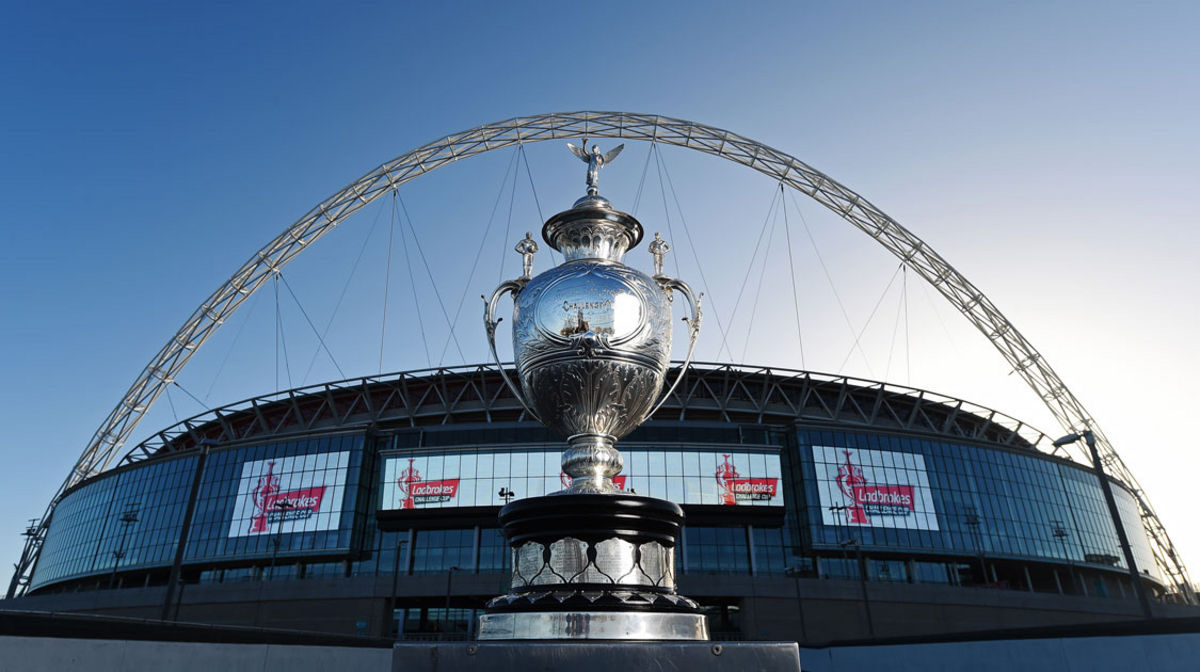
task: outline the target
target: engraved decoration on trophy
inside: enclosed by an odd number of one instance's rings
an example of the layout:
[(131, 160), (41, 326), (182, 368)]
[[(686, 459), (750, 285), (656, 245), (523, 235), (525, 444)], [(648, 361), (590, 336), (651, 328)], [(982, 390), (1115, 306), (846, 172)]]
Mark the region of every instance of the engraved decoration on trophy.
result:
[[(491, 351), (504, 380), (532, 417), (568, 438), (561, 469), (572, 479), (562, 494), (619, 493), (612, 480), (623, 468), (623, 459), (614, 444), (653, 414), (679, 383), (691, 361), (701, 324), (701, 302), (686, 283), (663, 274), (662, 259), (670, 247), (657, 233), (650, 247), (655, 273), (653, 278), (622, 263), (623, 255), (640, 242), (644, 232), (637, 218), (617, 210), (597, 190), (599, 171), (617, 157), (623, 144), (603, 154), (594, 144), (589, 152), (569, 143), (570, 150), (587, 164), (587, 194), (571, 208), (548, 219), (541, 234), (546, 243), (566, 257), (564, 263), (533, 276), (532, 263), (538, 246), (529, 234), (514, 248), (523, 258), (523, 275), (501, 283), (485, 303), (485, 325)], [(692, 314), (683, 318), (689, 329), (688, 353), (672, 384), (664, 392), (672, 339), (671, 306), (676, 290), (687, 298)], [(513, 346), (517, 383), (512, 381), (500, 363), (495, 342), (497, 303), (506, 292), (513, 295)]]

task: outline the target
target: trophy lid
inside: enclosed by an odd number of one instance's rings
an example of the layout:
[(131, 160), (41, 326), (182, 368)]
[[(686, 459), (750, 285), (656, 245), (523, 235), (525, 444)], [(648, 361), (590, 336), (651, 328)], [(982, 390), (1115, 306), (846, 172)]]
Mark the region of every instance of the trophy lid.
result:
[(577, 200), (572, 208), (554, 215), (545, 222), (542, 231), (543, 239), (554, 249), (562, 253), (567, 261), (582, 259), (603, 259), (620, 262), (624, 253), (638, 245), (645, 234), (639, 221), (631, 215), (615, 209), (608, 200), (596, 193), (592, 193)]
[(614, 210), (610, 201), (597, 193), (588, 193), (588, 194), (576, 200), (571, 209), (591, 208)]

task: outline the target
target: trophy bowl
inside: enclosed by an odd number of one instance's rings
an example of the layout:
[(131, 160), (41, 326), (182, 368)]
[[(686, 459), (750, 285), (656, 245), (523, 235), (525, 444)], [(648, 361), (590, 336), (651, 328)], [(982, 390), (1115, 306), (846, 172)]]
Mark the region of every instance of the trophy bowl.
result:
[[(495, 306), (505, 291), (514, 294), (513, 351), (520, 390), (512, 390), (536, 419), (568, 439), (561, 467), (572, 480), (565, 493), (618, 493), (612, 481), (624, 465), (614, 443), (645, 421), (660, 404), (672, 343), (671, 291), (682, 291), (691, 304), (692, 347), (699, 324), (699, 304), (686, 284), (657, 273), (653, 278), (622, 263), (623, 254), (642, 239), (642, 225), (631, 215), (615, 210), (606, 199), (593, 193), (577, 201), (572, 209), (554, 215), (543, 226), (543, 240), (564, 255), (564, 263), (530, 278), (531, 254), (538, 249), (528, 233), (516, 250), (526, 255), (526, 276), (502, 284), (489, 301), (485, 317), (494, 353)], [(661, 272), (661, 252), (656, 252), (656, 268)], [(656, 237), (656, 243), (665, 251), (665, 243)]]
[(572, 477), (573, 492), (613, 492), (610, 479), (622, 469), (620, 453), (611, 449), (615, 442), (641, 424), (650, 414), (662, 390), (669, 360), (672, 331), (669, 298), (653, 279), (636, 270), (604, 259), (584, 258), (566, 262), (533, 278), (515, 300), (513, 342), (518, 378), (525, 398), (543, 424), (567, 437), (568, 447), (563, 459), (563, 471)]

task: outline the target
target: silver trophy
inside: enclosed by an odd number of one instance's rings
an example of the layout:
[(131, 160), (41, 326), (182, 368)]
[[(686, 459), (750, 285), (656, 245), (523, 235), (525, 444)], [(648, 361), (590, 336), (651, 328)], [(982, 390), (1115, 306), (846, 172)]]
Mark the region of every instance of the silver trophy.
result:
[[(662, 257), (670, 247), (657, 235), (650, 248), (657, 272), (653, 278), (623, 264), (622, 256), (641, 241), (644, 229), (634, 217), (616, 210), (596, 190), (596, 171), (614, 158), (623, 145), (602, 157), (594, 145), (590, 155), (570, 144), (577, 154), (589, 160), (588, 195), (578, 200), (573, 208), (550, 218), (543, 227), (543, 239), (565, 257), (565, 262), (531, 278), (533, 254), (539, 249), (529, 233), (514, 249), (524, 257), (524, 275), (499, 285), (486, 304), (485, 324), (492, 353), (508, 386), (531, 414), (549, 428), (566, 436), (569, 447), (563, 454), (562, 469), (572, 480), (563, 493), (618, 493), (611, 479), (622, 471), (623, 460), (614, 443), (648, 419), (677, 386), (692, 357), (701, 323), (700, 300), (685, 283), (662, 274)], [(679, 291), (690, 303), (688, 354), (671, 387), (662, 394), (670, 357), (672, 334), (672, 291)], [(497, 303), (506, 292), (514, 295), (513, 346), (519, 390), (500, 366), (495, 341)]]
[[(529, 233), (514, 249), (523, 256), (523, 276), (501, 283), (486, 302), (485, 325), (492, 354), (507, 385), (532, 416), (567, 439), (561, 468), (571, 481), (565, 489), (550, 496), (515, 501), (501, 510), (500, 521), (514, 553), (512, 593), (493, 599), (481, 621), (481, 639), (707, 639), (704, 621), (693, 602), (674, 593), (674, 545), (684, 514), (675, 503), (622, 493), (612, 482), (624, 465), (615, 443), (649, 418), (678, 385), (691, 361), (701, 324), (700, 300), (684, 282), (664, 275), (661, 260), (670, 247), (657, 233), (650, 247), (655, 269), (653, 278), (622, 263), (623, 255), (642, 241), (643, 227), (633, 216), (615, 209), (598, 191), (599, 170), (615, 158), (624, 145), (603, 154), (568, 145), (588, 166), (587, 195), (545, 222), (541, 235), (566, 261), (533, 277), (532, 260), (539, 247)], [(672, 343), (672, 293), (680, 292), (689, 302), (689, 348), (683, 365), (664, 393)], [(518, 385), (513, 383), (499, 361), (495, 341), (497, 304), (505, 293), (513, 294), (513, 348)]]

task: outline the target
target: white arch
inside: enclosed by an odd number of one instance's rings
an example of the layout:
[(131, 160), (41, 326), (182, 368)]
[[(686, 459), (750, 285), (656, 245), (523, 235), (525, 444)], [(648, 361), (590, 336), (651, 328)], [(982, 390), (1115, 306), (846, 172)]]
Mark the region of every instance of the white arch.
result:
[(448, 163), (496, 149), (559, 138), (593, 137), (643, 140), (690, 148), (747, 166), (809, 196), (873, 238), (927, 281), (980, 330), (1038, 395), (1067, 432), (1092, 430), (1109, 473), (1125, 482), (1135, 493), (1158, 564), (1167, 579), (1189, 595), (1191, 586), (1185, 568), (1140, 487), (1096, 423), (1047, 362), (980, 290), (920, 239), (854, 191), (794, 157), (740, 135), (698, 123), (655, 115), (587, 111), (519, 117), (450, 135), (416, 148), (376, 168), (326, 199), (260, 249), (194, 311), (178, 331), (153, 358), (98, 429), (49, 506), (19, 565), (9, 595), (32, 565), (55, 503), (69, 486), (108, 468), (146, 412), (199, 348), (242, 303), (304, 249), (366, 204), (404, 183)]

